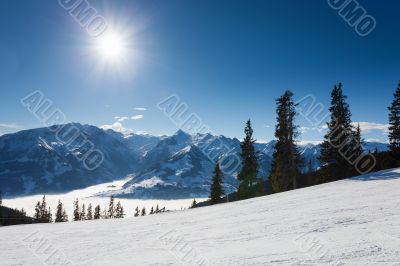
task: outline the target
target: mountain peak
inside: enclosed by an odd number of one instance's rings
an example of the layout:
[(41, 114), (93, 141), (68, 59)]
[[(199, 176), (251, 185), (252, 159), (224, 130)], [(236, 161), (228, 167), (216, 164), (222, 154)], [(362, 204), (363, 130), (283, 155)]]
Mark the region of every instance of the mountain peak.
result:
[(175, 133), (172, 137), (178, 140), (187, 140), (191, 138), (191, 135), (187, 133), (180, 129), (179, 130), (175, 132)]
[(181, 129), (178, 129), (175, 133), (174, 135), (185, 135), (190, 136), (190, 135)]

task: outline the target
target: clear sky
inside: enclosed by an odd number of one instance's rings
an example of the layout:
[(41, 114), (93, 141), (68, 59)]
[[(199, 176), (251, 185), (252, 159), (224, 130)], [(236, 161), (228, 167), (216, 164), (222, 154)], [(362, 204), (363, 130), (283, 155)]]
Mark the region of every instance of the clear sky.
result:
[[(357, 0), (376, 21), (376, 29), (369, 35), (361, 38), (325, 0), (299, 1), (295, 0), (207, 1), (116, 0), (110, 1), (92, 0), (88, 1), (107, 22), (107, 31), (114, 32), (119, 42), (98, 49), (100, 37), (94, 38), (55, 0), (2, 0), (0, 10), (0, 135), (43, 125), (19, 101), (34, 90), (41, 90), (71, 121), (115, 128), (126, 131), (145, 132), (156, 135), (173, 133), (179, 128), (157, 108), (157, 103), (174, 93), (188, 106), (188, 112), (197, 114), (213, 133), (242, 138), (245, 119), (252, 118), (256, 137), (260, 140), (272, 140), (275, 121), (275, 99), (287, 89), (293, 90), (296, 100), (310, 94), (328, 108), (330, 91), (334, 84), (341, 81), (353, 114), (353, 121), (363, 122), (365, 139), (386, 139), (387, 109), (400, 77), (400, 1)], [(298, 122), (302, 127), (302, 140), (321, 140), (321, 129), (300, 118)], [(123, 51), (114, 56), (115, 49), (123, 42)]]

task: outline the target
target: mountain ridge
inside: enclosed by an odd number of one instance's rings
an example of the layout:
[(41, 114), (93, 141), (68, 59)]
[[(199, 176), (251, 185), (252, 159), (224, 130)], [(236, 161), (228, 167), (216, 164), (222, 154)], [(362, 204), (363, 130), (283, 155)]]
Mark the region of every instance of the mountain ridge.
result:
[[(209, 133), (190, 135), (181, 130), (170, 136), (158, 136), (134, 134), (124, 135), (110, 129), (102, 129), (95, 126), (76, 123), (61, 125), (68, 129), (75, 129), (93, 143), (94, 147), (103, 153), (104, 160), (100, 167), (92, 171), (85, 168), (77, 158), (86, 151), (86, 147), (81, 147), (78, 142), (64, 143), (58, 139), (53, 127), (47, 127), (20, 131), (16, 133), (0, 136), (0, 191), (7, 196), (15, 196), (45, 193), (54, 193), (70, 191), (131, 176), (121, 190), (111, 193), (118, 197), (147, 198), (163, 198), (167, 199), (208, 196), (213, 166), (216, 161), (225, 162), (233, 162), (232, 169), (227, 169), (224, 178), (224, 189), (227, 194), (236, 190), (238, 183), (236, 176), (240, 167), (240, 141), (236, 138), (229, 138), (222, 135), (215, 136)], [(259, 178), (266, 178), (270, 169), (274, 144), (273, 140), (266, 143), (256, 143), (255, 147), (259, 154), (260, 165)], [(299, 145), (301, 154), (305, 157), (306, 164), (303, 171), (314, 170), (318, 168), (319, 145), (311, 144)], [(370, 150), (387, 150), (387, 144), (370, 142), (365, 145)], [(102, 194), (107, 197), (111, 192), (106, 191)]]

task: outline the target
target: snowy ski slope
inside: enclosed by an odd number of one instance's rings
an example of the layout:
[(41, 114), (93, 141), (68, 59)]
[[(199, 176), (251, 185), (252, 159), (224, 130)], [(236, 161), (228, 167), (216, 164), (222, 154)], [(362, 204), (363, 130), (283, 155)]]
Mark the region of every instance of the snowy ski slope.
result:
[(63, 224), (27, 225), (0, 228), (0, 265), (400, 265), (400, 169), (393, 169), (356, 178), (239, 202), (143, 217), (108, 220), (73, 222)]

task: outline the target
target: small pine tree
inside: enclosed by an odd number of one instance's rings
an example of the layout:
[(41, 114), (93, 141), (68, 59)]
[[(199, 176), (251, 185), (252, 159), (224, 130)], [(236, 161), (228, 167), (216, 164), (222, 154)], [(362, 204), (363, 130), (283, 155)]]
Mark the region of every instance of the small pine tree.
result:
[(46, 217), (45, 222), (48, 223), (52, 223), (53, 221), (51, 210), (51, 208), (49, 207), (47, 212), (46, 213)]
[[(354, 159), (359, 158), (364, 152), (363, 145), (364, 147), (365, 142), (362, 136), (360, 125), (358, 124), (354, 133), (354, 136), (353, 141), (354, 141), (352, 154)], [(354, 172), (356, 172), (355, 170)]]
[(87, 213), (86, 218), (87, 220), (91, 220), (93, 219), (92, 206), (90, 202), (87, 209)]
[(110, 199), (108, 211), (108, 218), (114, 218), (115, 214), (114, 198), (114, 196), (111, 196)]
[(42, 199), (42, 202), (40, 206), (40, 219), (42, 223), (46, 223), (49, 219), (49, 216), (47, 210), (47, 205), (45, 195), (44, 195)]
[(146, 211), (145, 207), (143, 207), (141, 212), (141, 216), (145, 216), (146, 215)]
[(138, 205), (135, 210), (135, 212), (134, 216), (136, 217), (140, 216), (140, 211), (138, 207)]
[(110, 218), (108, 216), (108, 211), (106, 205), (104, 208), (103, 214), (102, 212), (101, 218), (106, 219)]
[(82, 205), (80, 216), (80, 220), (86, 220), (86, 210), (84, 202)]
[(159, 213), (160, 212), (158, 203), (156, 207), (155, 213)]
[(35, 214), (34, 216), (35, 222), (40, 222), (41, 212), (41, 206), (40, 201), (38, 201), (35, 207)]
[(218, 162), (215, 166), (212, 179), (212, 182), (210, 194), (210, 204), (215, 204), (220, 203), (223, 192), (222, 187), (222, 183), (223, 175)]
[(48, 208), (47, 209), (47, 205), (45, 197), (45, 194), (42, 199), (42, 202), (39, 201), (36, 205), (35, 208), (35, 216), (34, 216), (36, 224), (37, 223), (48, 223), (52, 222), (52, 216), (50, 207)]
[(63, 205), (59, 199), (58, 203), (55, 216), (55, 223), (64, 222), (64, 218), (65, 212), (63, 208)]
[(68, 216), (65, 209), (63, 211), (62, 221), (64, 222), (68, 222)]
[(197, 204), (196, 199), (193, 199), (193, 201), (190, 208), (196, 208), (197, 206), (196, 207)]
[(94, 218), (95, 219), (100, 219), (101, 215), (101, 210), (100, 205), (98, 205), (95, 207)]
[(81, 215), (80, 211), (79, 202), (77, 198), (74, 203), (74, 210), (73, 214), (74, 216), (73, 220), (75, 221), (79, 221), (80, 219), (80, 213)]
[(116, 211), (115, 218), (124, 218), (124, 214), (125, 216), (123, 208), (120, 202), (118, 201), (117, 205), (116, 206)]
[(150, 215), (154, 214), (154, 208), (152, 207), (151, 206)]

